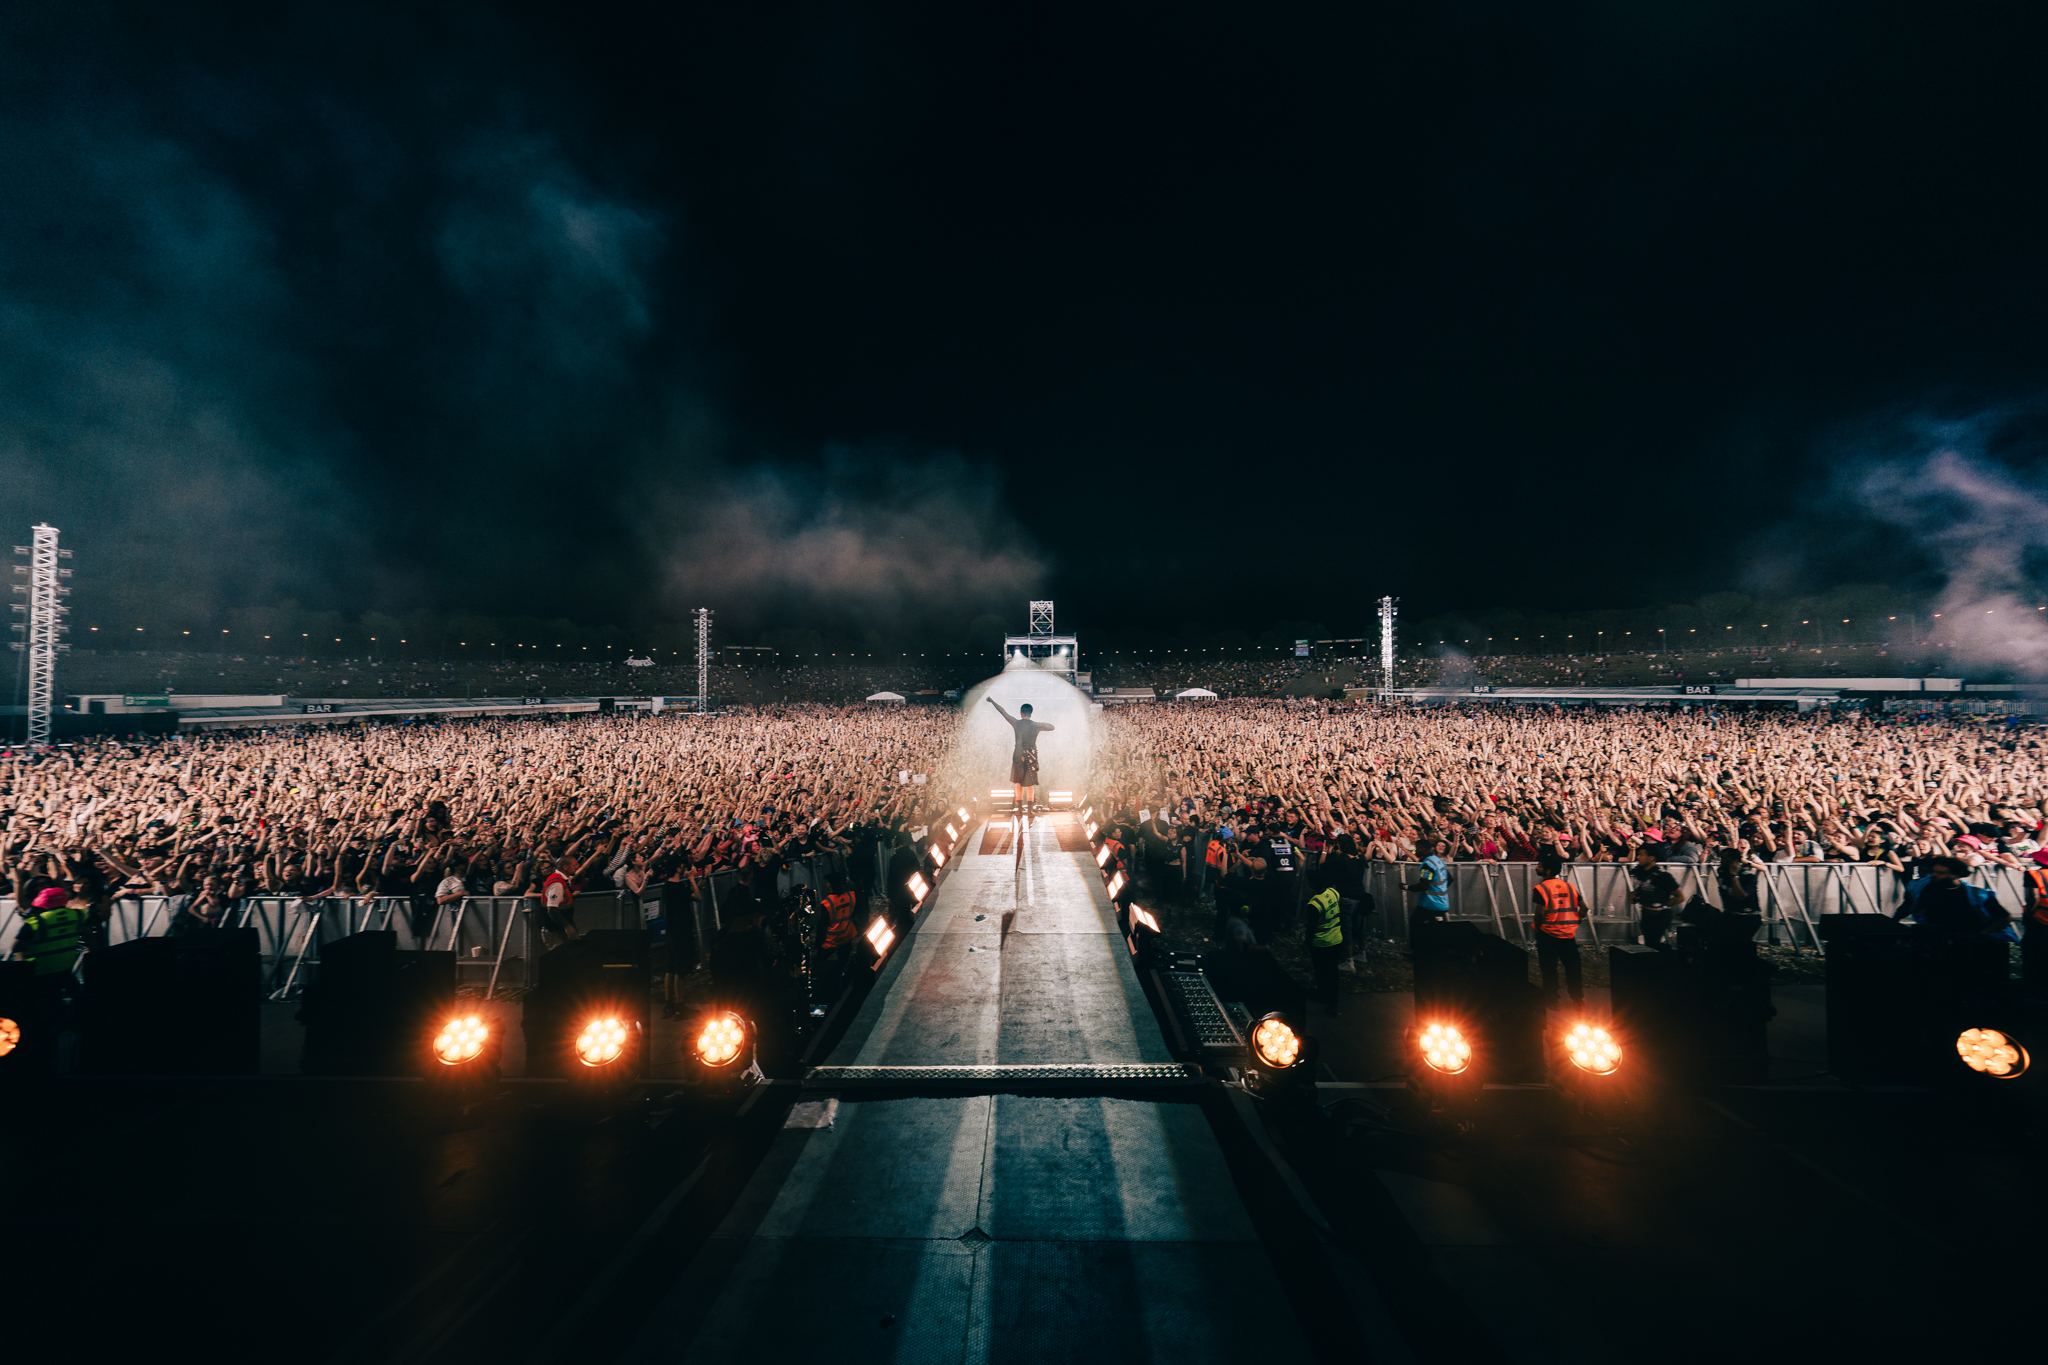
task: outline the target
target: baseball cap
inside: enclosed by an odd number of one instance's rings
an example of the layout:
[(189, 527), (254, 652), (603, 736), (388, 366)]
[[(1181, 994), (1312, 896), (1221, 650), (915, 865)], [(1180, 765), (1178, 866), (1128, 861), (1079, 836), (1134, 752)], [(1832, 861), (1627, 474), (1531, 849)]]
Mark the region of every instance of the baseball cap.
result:
[(61, 887), (49, 887), (36, 894), (32, 904), (32, 909), (40, 910), (61, 905), (69, 898), (69, 892)]

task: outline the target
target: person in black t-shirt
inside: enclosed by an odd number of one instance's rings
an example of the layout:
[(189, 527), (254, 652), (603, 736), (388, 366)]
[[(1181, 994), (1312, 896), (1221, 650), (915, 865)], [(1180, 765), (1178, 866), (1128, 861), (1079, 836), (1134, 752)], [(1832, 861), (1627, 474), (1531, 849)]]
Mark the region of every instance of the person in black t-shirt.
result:
[(1635, 864), (1629, 871), (1636, 884), (1632, 899), (1638, 909), (1643, 943), (1653, 947), (1661, 943), (1684, 897), (1675, 878), (1658, 866), (1655, 847), (1644, 842), (1635, 849)]

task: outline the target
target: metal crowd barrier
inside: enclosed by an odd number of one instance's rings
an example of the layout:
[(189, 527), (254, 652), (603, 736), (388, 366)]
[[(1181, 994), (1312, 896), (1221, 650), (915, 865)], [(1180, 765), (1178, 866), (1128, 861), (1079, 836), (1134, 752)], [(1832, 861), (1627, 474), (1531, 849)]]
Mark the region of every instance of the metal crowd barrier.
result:
[[(469, 897), (437, 907), (426, 925), (415, 925), (410, 899), (394, 897), (335, 897), (318, 900), (256, 895), (233, 904), (224, 923), (257, 930), (267, 991), (274, 1000), (295, 997), (317, 973), (321, 945), (371, 929), (394, 931), (399, 950), (455, 951), (459, 984), (493, 994), (521, 992), (537, 983), (537, 961), (545, 949), (531, 903), (520, 897)], [(687, 880), (651, 886), (638, 899), (623, 891), (580, 894), (574, 904), (578, 930), (643, 928), (666, 909), (683, 908), (682, 918), (666, 922), (671, 971), (683, 975), (702, 966), (722, 925), (718, 905), (730, 901), (736, 874), (726, 870), (702, 879), (704, 899), (693, 897)], [(114, 901), (108, 926), (108, 946), (167, 934), (189, 897), (141, 896)], [(777, 874), (776, 896), (802, 885), (823, 888), (828, 872), (847, 869), (838, 855), (818, 855), (786, 864)], [(10, 950), (19, 922), (11, 900), (0, 900), (0, 957)]]
[[(1777, 863), (1747, 868), (1757, 874), (1763, 920), (1758, 939), (1821, 951), (1817, 920), (1831, 914), (1891, 914), (1902, 901), (1907, 878), (1885, 866), (1843, 863)], [(1448, 864), (1450, 919), (1474, 921), (1502, 937), (1526, 944), (1533, 942), (1533, 914), (1529, 891), (1541, 877), (1533, 863), (1456, 862)], [(1631, 863), (1566, 863), (1563, 874), (1578, 888), (1590, 912), (1580, 931), (1579, 940), (1596, 946), (1636, 942), (1641, 920), (1632, 899)], [(1363, 882), (1375, 903), (1369, 931), (1385, 939), (1406, 942), (1410, 915), (1418, 898), (1403, 888), (1421, 878), (1420, 862), (1367, 863)], [(1718, 908), (1721, 903), (1714, 862), (1658, 864), (1675, 879), (1687, 900), (1696, 893)], [(2019, 869), (1984, 866), (1970, 876), (1970, 883), (1993, 889), (2002, 906), (2017, 916), (2023, 903), (2024, 875)]]

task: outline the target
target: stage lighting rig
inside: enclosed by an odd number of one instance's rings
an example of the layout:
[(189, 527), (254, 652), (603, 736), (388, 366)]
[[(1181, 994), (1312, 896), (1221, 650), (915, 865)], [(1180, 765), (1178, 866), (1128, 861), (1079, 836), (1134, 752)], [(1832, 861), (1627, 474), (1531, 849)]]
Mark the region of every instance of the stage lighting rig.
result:
[(1411, 1038), (1416, 1063), (1408, 1071), (1409, 1087), (1433, 1109), (1440, 1110), (1460, 1124), (1468, 1124), (1474, 1116), (1483, 1086), (1481, 1059), (1464, 1028), (1448, 1019), (1435, 1019), (1412, 1033)]
[(1583, 1023), (1575, 1024), (1562, 1040), (1564, 1051), (1574, 1067), (1593, 1075), (1609, 1075), (1618, 1070), (1622, 1059), (1622, 1050), (1607, 1029)]
[(625, 1021), (613, 1014), (606, 1014), (587, 1021), (575, 1041), (574, 1054), (583, 1067), (595, 1069), (606, 1067), (618, 1061), (627, 1051), (632, 1032)]
[(688, 1076), (692, 1084), (728, 1089), (761, 1083), (766, 1079), (759, 1066), (757, 1030), (750, 1020), (730, 1009), (717, 1009), (700, 1016), (688, 1036)]
[(1955, 1042), (1956, 1051), (1963, 1065), (1975, 1073), (1997, 1079), (2015, 1079), (2027, 1071), (2030, 1061), (2027, 1051), (2013, 1038), (1998, 1029), (1975, 1027), (1961, 1031)]
[(483, 1054), (492, 1037), (492, 1030), (476, 1014), (448, 1019), (430, 1045), (435, 1059), (444, 1066), (457, 1067), (476, 1060)]
[(877, 917), (863, 936), (875, 955), (875, 959), (871, 966), (872, 971), (880, 969), (896, 939), (896, 933), (885, 918)]
[(1245, 1069), (1245, 1088), (1269, 1101), (1314, 1103), (1314, 1066), (1319, 1051), (1315, 1039), (1303, 1036), (1281, 1012), (1267, 1012), (1252, 1025), (1247, 1038), (1254, 1066)]

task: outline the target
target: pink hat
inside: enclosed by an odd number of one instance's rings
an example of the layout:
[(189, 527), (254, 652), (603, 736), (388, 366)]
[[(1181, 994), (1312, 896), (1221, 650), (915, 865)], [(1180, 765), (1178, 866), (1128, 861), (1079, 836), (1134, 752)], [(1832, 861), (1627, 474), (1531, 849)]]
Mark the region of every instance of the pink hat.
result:
[(1656, 842), (1662, 842), (1664, 836), (1658, 829), (1650, 829), (1645, 831), (1643, 836), (1647, 841)]
[(69, 898), (69, 892), (61, 887), (49, 887), (36, 894), (32, 904), (32, 909), (40, 910), (64, 904)]
[(1980, 849), (1984, 846), (1981, 840), (1975, 835), (1965, 834), (1957, 837), (1955, 842), (1966, 845), (1974, 849)]
[(2039, 866), (2048, 867), (2048, 849), (2044, 849), (2037, 851), (2031, 855), (2032, 860)]

